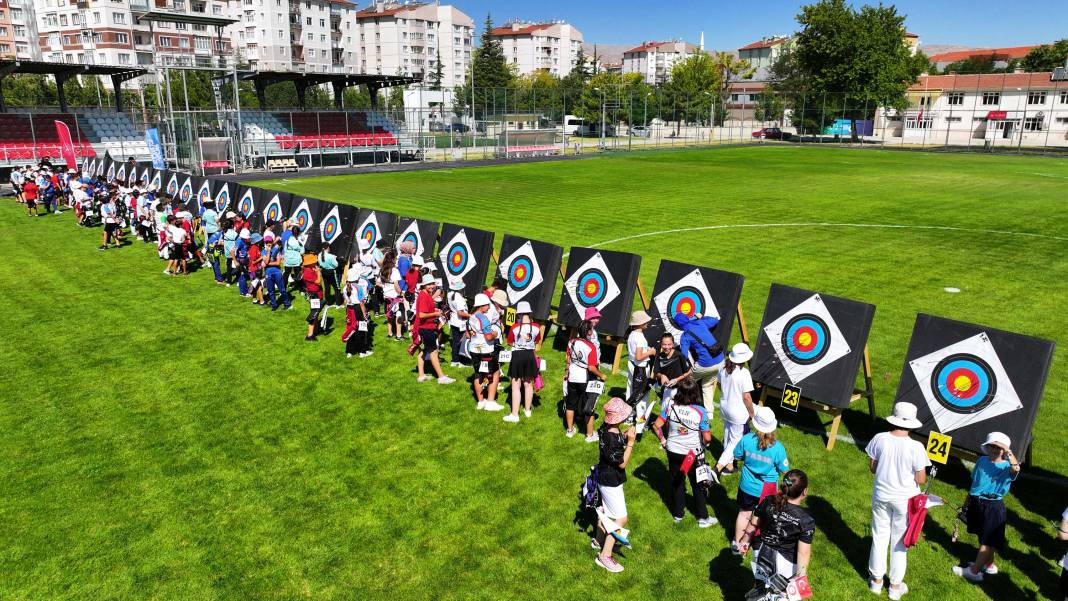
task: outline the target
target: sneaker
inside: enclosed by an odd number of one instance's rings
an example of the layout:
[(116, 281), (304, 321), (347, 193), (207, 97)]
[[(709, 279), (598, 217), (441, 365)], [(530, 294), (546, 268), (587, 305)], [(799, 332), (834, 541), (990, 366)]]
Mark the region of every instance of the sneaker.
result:
[(354, 355), (350, 353), (347, 353), (346, 356), (346, 358), (351, 359)]
[(969, 581), (978, 583), (983, 581), (984, 576), (982, 572), (978, 573), (973, 572), (970, 565), (968, 566), (954, 566), (952, 569), (953, 573), (964, 578)]
[(462, 364), (458, 362), (452, 362), (451, 361), (450, 366), (456, 368), (462, 367)]
[(475, 407), (479, 410), (484, 410), (486, 405), (486, 401), (479, 401)]
[(571, 429), (570, 429), (565, 432), (565, 436), (568, 438), (573, 438), (577, 432), (577, 430), (573, 428)]
[(603, 557), (599, 554), (595, 560), (597, 565), (612, 573), (619, 573), (625, 570), (613, 557)]
[(518, 423), (520, 420), (519, 416), (514, 414), (508, 414), (503, 417), (503, 421), (511, 423)]
[(429, 380), (430, 378), (429, 376), (423, 375), (424, 376), (419, 376), (417, 379), (418, 382), (425, 382)]
[(506, 408), (502, 405), (501, 405), (494, 401), (486, 401), (486, 406), (485, 404), (484, 410), (491, 412), (495, 412), (504, 410)]
[(524, 416), (527, 418), (531, 418), (532, 415), (531, 410), (527, 409), (524, 409)]
[(888, 590), (888, 598), (893, 601), (899, 601), (909, 590), (906, 584), (902, 582), (901, 584), (896, 587), (891, 586)]
[(585, 442), (590, 443), (599, 441), (599, 436), (596, 432), (586, 437), (585, 438)]
[(308, 342), (317, 342), (317, 337), (313, 336), (306, 336), (305, 341)]
[(360, 357), (363, 358), (373, 355), (373, 351), (366, 351), (359, 354)]
[[(999, 573), (999, 570), (996, 564), (990, 563), (984, 568), (983, 573), (987, 575), (995, 575)], [(968, 567), (971, 568), (974, 564), (969, 562)]]
[(596, 550), (602, 550), (602, 546), (595, 537), (590, 539), (590, 547)]
[(292, 305), (288, 305), (290, 306), (286, 306), (285, 309), (287, 311), (291, 310), (295, 307)]
[[(162, 273), (164, 274), (162, 275), (171, 275), (171, 273), (168, 269), (164, 269)], [(98, 250), (103, 250), (106, 248), (104, 247), (99, 247)]]
[(712, 517), (707, 518), (698, 520), (698, 528), (708, 528), (716, 525), (719, 523), (717, 518)]
[(442, 376), (437, 379), (438, 384), (447, 385), (445, 384), (450, 384), (455, 382), (455, 379), (452, 378), (448, 376)]
[[(873, 594), (880, 595), (882, 594), (884, 586), (882, 581), (876, 582), (875, 580), (869, 579), (869, 589)], [(735, 544), (732, 542), (732, 551), (735, 547)]]
[(709, 469), (710, 477), (717, 485), (721, 484), (720, 479), (720, 473), (714, 468), (710, 470)]
[(673, 521), (677, 524), (682, 522), (685, 518), (682, 516), (672, 516)]

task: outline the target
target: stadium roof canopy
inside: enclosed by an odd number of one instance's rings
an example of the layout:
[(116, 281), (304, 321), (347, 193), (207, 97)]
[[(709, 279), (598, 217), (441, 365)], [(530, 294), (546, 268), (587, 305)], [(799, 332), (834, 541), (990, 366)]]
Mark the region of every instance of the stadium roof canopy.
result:
[[(253, 82), (261, 110), (265, 108), (265, 91), (268, 86), (279, 83), (292, 82), (296, 88), (300, 107), (305, 109), (305, 94), (308, 87), (329, 83), (333, 88), (335, 105), (338, 109), (342, 108), (342, 93), (345, 88), (361, 85), (367, 85), (373, 108), (376, 103), (377, 91), (384, 88), (421, 82), (422, 77), (392, 75), (325, 73), (305, 73), (282, 71), (244, 71), (237, 74), (240, 80)], [(220, 75), (216, 79), (229, 79), (232, 75)]]
[[(13, 74), (53, 75), (57, 84), (57, 93), (61, 111), (68, 112), (68, 108), (63, 84), (72, 77), (80, 75), (98, 75), (110, 77), (115, 90), (120, 90), (121, 83), (141, 76), (147, 73), (146, 69), (128, 67), (46, 62), (36, 61), (12, 60), (0, 60), (0, 112), (6, 112), (6, 106), (3, 100), (3, 78)], [(116, 94), (117, 110), (122, 111), (121, 94)]]
[(209, 26), (222, 28), (240, 21), (236, 19), (192, 13), (179, 13), (162, 10), (150, 10), (143, 12), (135, 12), (135, 19), (139, 22), (143, 22), (154, 23), (158, 22), (181, 23)]

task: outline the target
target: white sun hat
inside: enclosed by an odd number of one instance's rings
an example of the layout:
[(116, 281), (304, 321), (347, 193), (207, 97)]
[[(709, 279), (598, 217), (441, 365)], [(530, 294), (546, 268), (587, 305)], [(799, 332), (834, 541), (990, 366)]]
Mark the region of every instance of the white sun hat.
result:
[(747, 344), (743, 342), (734, 344), (729, 354), (729, 359), (732, 363), (741, 364), (750, 360), (753, 356), (753, 352)]
[(755, 408), (753, 419), (752, 417), (753, 428), (758, 432), (767, 434), (773, 432), (777, 429), (777, 420), (774, 412), (770, 407), (764, 406), (759, 406)]
[(911, 403), (902, 402), (894, 404), (893, 414), (887, 418), (888, 423), (901, 428), (910, 430), (918, 428), (922, 426), (922, 422), (917, 419), (917, 407)]

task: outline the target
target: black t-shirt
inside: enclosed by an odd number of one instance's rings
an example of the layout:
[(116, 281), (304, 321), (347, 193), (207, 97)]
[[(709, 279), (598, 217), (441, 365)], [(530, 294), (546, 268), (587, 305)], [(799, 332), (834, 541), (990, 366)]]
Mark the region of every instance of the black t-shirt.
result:
[(604, 486), (613, 487), (623, 484), (626, 480), (626, 471), (618, 466), (623, 460), (624, 453), (626, 449), (626, 438), (623, 433), (610, 431), (602, 429), (600, 433), (599, 448), (600, 452), (599, 469), (599, 484)]
[(662, 351), (658, 352), (654, 365), (654, 374), (663, 374), (669, 379), (676, 379), (691, 369), (690, 361), (685, 357), (676, 349), (669, 358)]
[(807, 511), (799, 506), (787, 503), (781, 512), (776, 512), (774, 501), (776, 497), (770, 496), (760, 503), (754, 512), (760, 521), (759, 528), (761, 532), (760, 537), (763, 544), (777, 551), (786, 559), (792, 563), (796, 563), (798, 542), (804, 542), (810, 545), (814, 537), (815, 525), (814, 519)]

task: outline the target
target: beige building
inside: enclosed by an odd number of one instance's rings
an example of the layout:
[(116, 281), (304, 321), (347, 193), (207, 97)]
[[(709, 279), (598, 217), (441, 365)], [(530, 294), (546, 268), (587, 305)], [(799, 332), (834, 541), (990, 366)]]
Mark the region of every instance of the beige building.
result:
[(622, 70), (622, 74), (637, 73), (641, 75), (646, 83), (653, 85), (662, 85), (670, 79), (671, 71), (675, 64), (694, 54), (698, 51), (698, 46), (682, 41), (668, 41), (666, 42), (648, 42), (624, 52)]
[(354, 46), (359, 56), (359, 72), (372, 74), (424, 76), (428, 78), (434, 72), (439, 55), (442, 66), (442, 87), (452, 87), (463, 84), (471, 63), (474, 23), (471, 18), (453, 6), (425, 3), (377, 3), (355, 14), (357, 28), (354, 32)]
[(739, 58), (749, 61), (752, 67), (765, 70), (769, 69), (775, 62), (784, 50), (790, 47), (793, 43), (793, 39), (788, 36), (772, 36), (749, 44), (738, 49)]
[(583, 40), (583, 34), (572, 25), (561, 21), (548, 23), (526, 23), (515, 21), (494, 29), (490, 33), (502, 43), (504, 56), (507, 61), (519, 75), (527, 75), (539, 71), (546, 71), (556, 76), (563, 77), (569, 74), (576, 64)]

